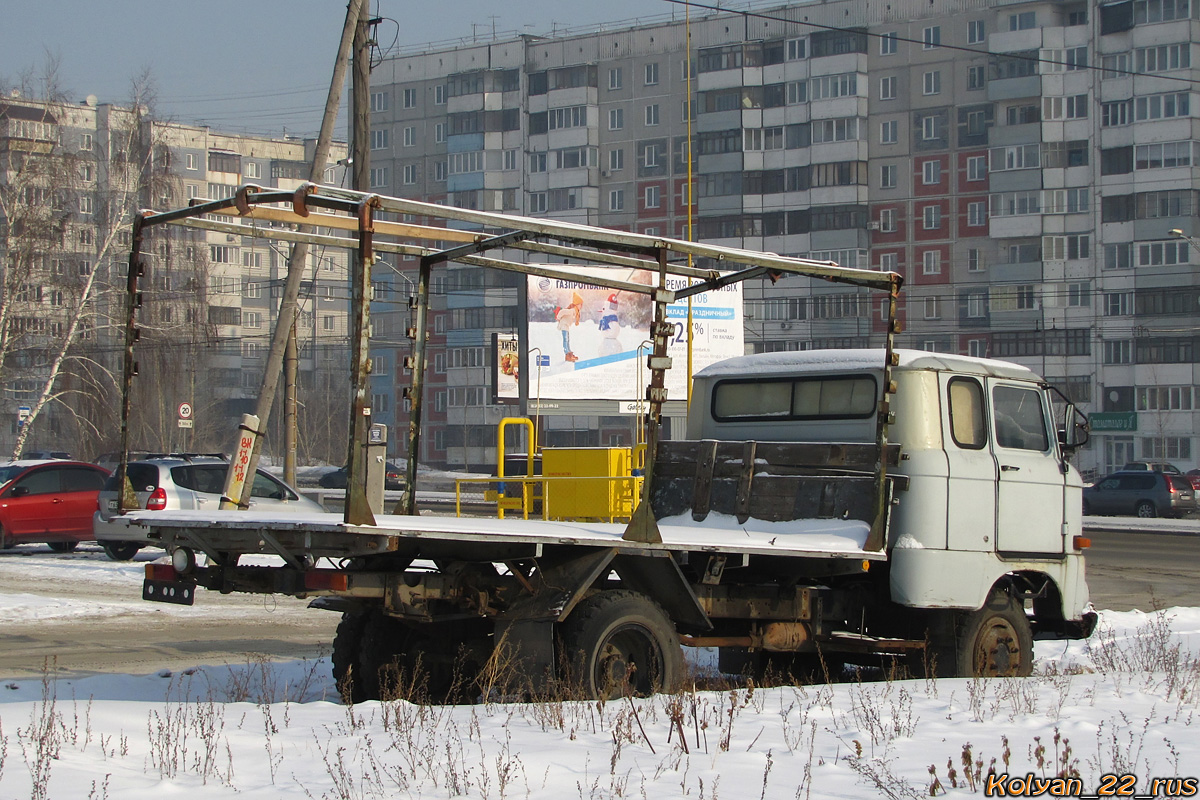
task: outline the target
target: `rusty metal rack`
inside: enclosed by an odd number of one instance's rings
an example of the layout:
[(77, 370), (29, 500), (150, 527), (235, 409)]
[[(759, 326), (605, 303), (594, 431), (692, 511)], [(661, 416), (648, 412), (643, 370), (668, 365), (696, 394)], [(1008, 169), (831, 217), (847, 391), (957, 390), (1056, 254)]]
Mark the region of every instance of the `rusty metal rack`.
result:
[[(579, 282), (575, 268), (645, 269), (657, 275), (657, 281), (649, 285), (604, 275), (582, 279), (589, 284), (649, 296), (655, 305), (650, 337), (654, 345), (647, 362), (651, 375), (645, 398), (648, 402), (647, 470), (640, 502), (625, 532), (625, 539), (642, 542), (662, 541), (649, 502), (666, 390), (663, 376), (672, 363), (666, 352), (673, 327), (665, 321), (668, 303), (746, 280), (765, 277), (775, 281), (792, 274), (885, 291), (887, 319), (882, 399), (878, 413), (875, 518), (867, 549), (882, 548), (887, 497), (887, 437), (895, 334), (900, 331), (895, 312), (903, 277), (895, 273), (846, 268), (833, 263), (626, 232), (573, 223), (464, 209), (307, 183), (292, 191), (241, 185), (232, 198), (194, 202), (187, 207), (168, 211), (143, 210), (135, 219), (127, 282), (128, 314), (125, 343), (125, 377), (122, 416), (122, 449), (128, 451), (129, 388), (135, 369), (136, 317), (143, 234), (150, 227), (172, 224), (237, 235), (346, 248), (354, 252), (352, 330), (353, 401), (351, 411), (352, 451), (366, 451), (367, 423), (370, 270), (378, 251), (419, 257), (411, 372), (406, 491), (394, 513), (416, 514), (417, 455), (420, 445), (431, 273), (434, 266), (449, 262)], [(349, 460), (348, 489), (345, 523), (370, 526), (375, 521), (357, 476), (365, 466)], [(421, 217), (423, 224), (381, 220), (380, 213), (403, 218)], [(687, 279), (685, 288), (669, 288), (668, 275)], [(517, 258), (555, 258), (559, 263), (511, 260)], [(313, 227), (333, 233), (307, 232)]]

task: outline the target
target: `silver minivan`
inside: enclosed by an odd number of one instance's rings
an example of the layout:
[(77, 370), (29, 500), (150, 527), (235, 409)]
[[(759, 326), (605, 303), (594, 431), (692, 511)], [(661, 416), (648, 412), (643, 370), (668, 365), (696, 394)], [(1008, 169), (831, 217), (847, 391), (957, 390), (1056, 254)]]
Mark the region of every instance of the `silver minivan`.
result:
[[(131, 462), (127, 465), (127, 476), (136, 496), (139, 508), (149, 510), (214, 510), (219, 507), (229, 463), (222, 459), (208, 456), (160, 458)], [(117, 479), (115, 474), (108, 479), (99, 494), (93, 524), (94, 536), (111, 559), (128, 561), (143, 547), (150, 544), (142, 527), (130, 527), (118, 511)], [(250, 510), (307, 513), (322, 513), (326, 510), (318, 503), (301, 495), (297, 490), (259, 468), (255, 477), (249, 504)]]

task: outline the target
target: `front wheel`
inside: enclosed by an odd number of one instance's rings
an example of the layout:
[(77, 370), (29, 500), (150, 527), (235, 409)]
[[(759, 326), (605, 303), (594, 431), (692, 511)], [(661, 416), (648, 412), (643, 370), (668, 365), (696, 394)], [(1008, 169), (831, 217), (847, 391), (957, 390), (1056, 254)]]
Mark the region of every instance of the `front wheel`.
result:
[(1023, 677), (1032, 674), (1033, 654), (1033, 643), (1031, 627), (1022, 605), (1005, 590), (993, 590), (983, 608), (966, 614), (960, 620), (956, 640), (957, 674), (962, 677)]
[(75, 551), (79, 543), (78, 541), (54, 541), (46, 543), (52, 551), (58, 553), (69, 553)]
[(115, 561), (127, 561), (132, 559), (141, 548), (141, 545), (135, 542), (113, 542), (102, 542), (101, 546), (108, 558)]
[(1153, 518), (1157, 517), (1157, 510), (1154, 504), (1149, 501), (1142, 501), (1136, 506), (1135, 513), (1138, 518)]
[(2, 524), (0, 526), (0, 550), (6, 550), (15, 546), (15, 543), (7, 533)]
[(367, 700), (363, 678), (357, 666), (362, 645), (363, 633), (369, 616), (368, 612), (362, 611), (344, 612), (336, 630), (331, 657), (333, 677), (344, 700), (349, 704), (356, 704)]
[(571, 678), (586, 696), (601, 699), (627, 695), (646, 696), (656, 692), (673, 692), (680, 684), (683, 666), (682, 653), (673, 624), (658, 604), (641, 594), (626, 590), (611, 590), (598, 593), (580, 603), (563, 624), (561, 635), (562, 652), (571, 671)]

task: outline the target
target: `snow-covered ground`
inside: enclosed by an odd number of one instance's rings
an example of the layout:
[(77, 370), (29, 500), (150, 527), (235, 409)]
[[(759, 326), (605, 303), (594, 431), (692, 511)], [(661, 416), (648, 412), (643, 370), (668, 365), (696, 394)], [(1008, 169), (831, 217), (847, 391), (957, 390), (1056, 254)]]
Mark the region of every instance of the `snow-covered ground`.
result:
[[(696, 691), (638, 701), (422, 706), (401, 702), (340, 705), (325, 660), (271, 663), (250, 656), (244, 663), (146, 675), (99, 675), (72, 680), (0, 680), (0, 797), (7, 798), (309, 798), (673, 798), (820, 798), (901, 797), (980, 794), (989, 771), (1014, 776), (1079, 777), (1076, 794), (1094, 791), (1105, 773), (1132, 773), (1143, 792), (1153, 778), (1194, 776), (1200, 757), (1200, 716), (1200, 608), (1175, 608), (1160, 612), (1103, 612), (1100, 629), (1090, 642), (1038, 643), (1035, 678), (990, 680), (856, 681), (801, 687)], [(0, 587), (0, 623), (18, 610), (51, 625), (70, 614), (106, 614), (105, 608), (56, 608), (55, 600), (24, 594), (7, 583)], [(93, 572), (97, 583), (134, 583), (139, 565), (95, 564), (62, 568)], [(204, 604), (178, 612), (205, 615)]]

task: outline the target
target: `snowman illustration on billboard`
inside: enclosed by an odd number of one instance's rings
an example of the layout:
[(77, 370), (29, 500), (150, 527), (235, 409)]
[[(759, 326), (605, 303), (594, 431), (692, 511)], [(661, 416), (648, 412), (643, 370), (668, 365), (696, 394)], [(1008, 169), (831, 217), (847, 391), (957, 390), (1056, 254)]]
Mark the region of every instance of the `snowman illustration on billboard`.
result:
[(599, 320), (599, 331), (600, 335), (599, 356), (605, 356), (617, 355), (621, 350), (619, 339), (621, 328), (618, 316), (619, 304), (617, 293), (613, 292), (608, 295), (605, 305), (600, 309)]

